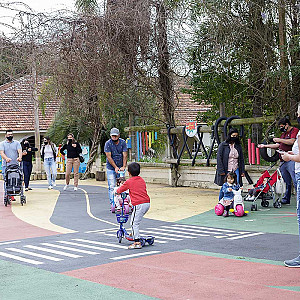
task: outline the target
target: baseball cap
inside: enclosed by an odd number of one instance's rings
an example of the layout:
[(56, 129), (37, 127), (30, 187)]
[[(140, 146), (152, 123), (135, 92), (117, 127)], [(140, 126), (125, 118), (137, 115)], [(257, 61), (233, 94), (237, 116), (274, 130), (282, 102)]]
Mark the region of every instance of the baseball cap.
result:
[(110, 136), (114, 135), (113, 136), (115, 135), (116, 136), (120, 134), (119, 130), (116, 128), (112, 128), (110, 131)]

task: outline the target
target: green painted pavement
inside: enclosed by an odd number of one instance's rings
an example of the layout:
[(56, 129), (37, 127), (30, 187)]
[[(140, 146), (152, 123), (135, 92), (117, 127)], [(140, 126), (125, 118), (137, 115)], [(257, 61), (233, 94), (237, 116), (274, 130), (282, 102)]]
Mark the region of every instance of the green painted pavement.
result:
[[(1, 276), (0, 291), (0, 299), (11, 300), (15, 300), (19, 299), (26, 300), (40, 299), (47, 300), (55, 300), (60, 299), (69, 300), (83, 300), (87, 299), (92, 300), (107, 299), (105, 300), (130, 299), (134, 300), (157, 299), (155, 298), (136, 293), (131, 292), (120, 289), (107, 286), (92, 282), (70, 277), (62, 274), (50, 272), (32, 267), (17, 264), (0, 260), (0, 272)], [(124, 283), (128, 283), (127, 279)]]
[(223, 228), (236, 230), (255, 231), (259, 231), (269, 233), (291, 234), (298, 235), (298, 226), (296, 214), (296, 206), (294, 203), (290, 206), (283, 206), (282, 208), (278, 209), (272, 207), (266, 208), (260, 208), (260, 201), (258, 204), (258, 211), (250, 211), (251, 203), (252, 202), (245, 202), (245, 209), (250, 212), (247, 216), (240, 218), (232, 215), (227, 218), (220, 216), (216, 216), (213, 209), (204, 213), (180, 220), (179, 223), (190, 225), (197, 225), (202, 226)]
[(284, 286), (269, 286), (267, 287), (282, 289), (292, 291), (300, 292), (300, 286), (292, 286), (294, 287), (290, 286), (292, 287)]
[(210, 252), (194, 250), (186, 249), (184, 250), (180, 250), (180, 252), (182, 252), (191, 254), (195, 254), (199, 255), (206, 256), (221, 258), (237, 260), (242, 260), (248, 262), (261, 263), (274, 265), (278, 265), (283, 266), (283, 262), (281, 261), (275, 261), (271, 260), (261, 259), (246, 257), (237, 256), (219, 253)]

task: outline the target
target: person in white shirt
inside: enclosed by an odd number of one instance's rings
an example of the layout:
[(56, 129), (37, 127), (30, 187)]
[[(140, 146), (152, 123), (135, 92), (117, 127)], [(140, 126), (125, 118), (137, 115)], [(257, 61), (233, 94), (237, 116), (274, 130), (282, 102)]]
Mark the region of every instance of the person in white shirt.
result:
[(47, 175), (48, 184), (48, 188), (49, 190), (56, 186), (55, 180), (56, 180), (57, 173), (56, 160), (56, 155), (57, 157), (58, 150), (55, 144), (51, 142), (51, 141), (49, 137), (44, 137), (43, 144), (41, 150), (41, 157), (44, 163), (44, 167)]

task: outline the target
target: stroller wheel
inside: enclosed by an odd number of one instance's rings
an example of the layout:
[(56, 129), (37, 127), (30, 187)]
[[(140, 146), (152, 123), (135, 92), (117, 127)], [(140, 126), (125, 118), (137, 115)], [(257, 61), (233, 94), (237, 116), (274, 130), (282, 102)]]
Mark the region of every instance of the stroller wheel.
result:
[(257, 211), (258, 209), (257, 208), (257, 204), (252, 204), (251, 207), (251, 211)]
[(121, 243), (123, 236), (123, 232), (120, 230), (117, 231), (117, 236), (119, 243)]
[(269, 201), (262, 201), (261, 204), (262, 207), (269, 207)]

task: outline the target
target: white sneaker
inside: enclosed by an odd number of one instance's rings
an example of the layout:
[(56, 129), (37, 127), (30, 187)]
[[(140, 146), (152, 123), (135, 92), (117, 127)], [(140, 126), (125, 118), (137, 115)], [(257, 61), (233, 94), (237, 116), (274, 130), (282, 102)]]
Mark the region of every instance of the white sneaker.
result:
[(67, 190), (68, 186), (69, 185), (65, 185), (63, 189), (64, 191)]
[(50, 185), (48, 188), (48, 190), (50, 190), (54, 188)]
[(74, 187), (74, 191), (77, 191), (79, 189), (76, 187)]
[(53, 186), (54, 187), (58, 186), (57, 185), (54, 181)]

